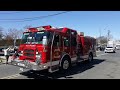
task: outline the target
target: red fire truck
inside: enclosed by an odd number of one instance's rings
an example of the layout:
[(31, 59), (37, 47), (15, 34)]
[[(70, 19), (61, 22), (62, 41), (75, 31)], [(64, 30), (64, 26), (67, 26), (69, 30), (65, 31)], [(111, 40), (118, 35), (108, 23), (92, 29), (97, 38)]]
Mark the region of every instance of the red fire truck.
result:
[(49, 25), (47, 26), (43, 26), (31, 28), (28, 28), (23, 34), (21, 43), (19, 47), (18, 53), (19, 57), (12, 60), (11, 63), (12, 64), (18, 66), (22, 68), (27, 68), (33, 70), (42, 70), (46, 69), (50, 72), (53, 72), (61, 69), (62, 70), (67, 70), (71, 67), (73, 63), (77, 63), (85, 60), (92, 61), (94, 56), (96, 56), (96, 48), (95, 50), (96, 44), (96, 39), (92, 37), (86, 36), (84, 36), (84, 33), (79, 33), (75, 30), (66, 27), (54, 28)]

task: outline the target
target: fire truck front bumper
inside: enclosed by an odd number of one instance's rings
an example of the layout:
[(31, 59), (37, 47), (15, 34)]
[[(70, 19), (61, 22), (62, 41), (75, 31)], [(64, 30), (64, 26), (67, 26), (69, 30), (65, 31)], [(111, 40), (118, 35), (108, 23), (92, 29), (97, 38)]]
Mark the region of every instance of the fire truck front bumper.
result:
[(12, 59), (11, 64), (19, 67), (25, 69), (35, 70), (35, 71), (39, 70), (43, 70), (48, 69), (48, 65), (46, 64), (41, 64), (39, 65), (34, 62), (31, 62), (27, 60), (22, 60), (24, 61), (20, 60), (13, 60)]

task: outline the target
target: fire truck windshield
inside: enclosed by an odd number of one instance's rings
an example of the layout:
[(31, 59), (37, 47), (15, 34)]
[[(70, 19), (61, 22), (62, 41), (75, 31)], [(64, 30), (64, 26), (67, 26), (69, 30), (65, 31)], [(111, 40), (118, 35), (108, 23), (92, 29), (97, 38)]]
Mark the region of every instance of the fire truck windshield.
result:
[(22, 44), (42, 44), (43, 36), (44, 36), (48, 37), (46, 38), (49, 39), (50, 33), (46, 31), (41, 31), (37, 32), (25, 32), (22, 37)]

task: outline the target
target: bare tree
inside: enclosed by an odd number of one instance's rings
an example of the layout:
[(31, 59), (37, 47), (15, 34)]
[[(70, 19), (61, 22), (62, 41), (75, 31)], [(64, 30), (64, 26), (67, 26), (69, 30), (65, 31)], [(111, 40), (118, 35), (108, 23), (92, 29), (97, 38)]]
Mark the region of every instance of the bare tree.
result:
[(22, 32), (22, 30), (18, 30), (14, 28), (15, 29), (10, 29), (12, 28), (8, 29), (8, 33), (6, 35), (6, 39), (8, 40), (10, 39), (7, 39), (8, 37), (13, 40), (13, 44), (15, 47), (16, 43), (16, 39), (20, 39), (22, 35), (23, 30)]
[[(19, 38), (19, 41), (22, 37), (22, 35), (25, 30), (22, 30), (25, 29), (30, 28), (32, 26), (30, 25), (25, 25), (27, 26), (23, 27), (23, 29), (19, 30), (15, 28), (12, 28), (8, 29), (8, 32), (4, 34), (4, 38), (7, 42), (6, 41), (7, 45), (11, 45), (15, 46), (16, 44), (16, 42)], [(0, 29), (1, 31), (1, 27)], [(1, 33), (0, 32), (0, 34), (1, 34)]]
[(97, 42), (99, 42), (101, 44), (106, 44), (107, 42), (107, 37), (103, 36), (101, 36), (97, 38)]
[(33, 26), (29, 25), (27, 25), (23, 27), (24, 29), (31, 28)]
[(0, 40), (1, 40), (3, 36), (3, 31), (2, 33), (3, 29), (4, 28), (0, 27)]
[(102, 44), (103, 44), (107, 43), (107, 37), (103, 36), (102, 35), (100, 42)]
[(7, 33), (5, 33), (4, 36), (4, 41), (5, 39), (4, 45), (10, 46), (8, 45), (13, 45), (12, 41), (13, 43), (13, 39), (12, 36)]

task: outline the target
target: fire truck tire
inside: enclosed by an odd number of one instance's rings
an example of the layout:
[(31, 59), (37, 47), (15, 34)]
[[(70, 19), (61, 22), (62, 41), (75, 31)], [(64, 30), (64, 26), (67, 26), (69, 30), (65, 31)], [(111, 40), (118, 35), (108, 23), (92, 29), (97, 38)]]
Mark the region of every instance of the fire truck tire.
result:
[(88, 62), (94, 61), (93, 60), (93, 55), (94, 54), (90, 53), (88, 58)]
[(60, 70), (62, 71), (66, 71), (71, 67), (71, 63), (69, 58), (65, 57), (64, 59), (63, 57), (63, 61), (62, 59)]

